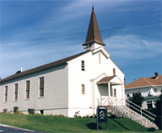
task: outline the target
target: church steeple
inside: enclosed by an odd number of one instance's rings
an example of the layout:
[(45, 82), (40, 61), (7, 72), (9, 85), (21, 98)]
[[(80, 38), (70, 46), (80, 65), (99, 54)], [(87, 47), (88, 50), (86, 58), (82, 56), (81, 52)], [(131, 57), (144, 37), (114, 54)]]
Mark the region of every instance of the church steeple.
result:
[(85, 48), (86, 49), (90, 49), (90, 46), (91, 48), (93, 44), (97, 44), (103, 47), (103, 46), (107, 45), (102, 41), (102, 39), (98, 25), (94, 9), (94, 6), (92, 6), (92, 11), (90, 20), (89, 25), (88, 31), (87, 34), (86, 40), (84, 44), (82, 44)]

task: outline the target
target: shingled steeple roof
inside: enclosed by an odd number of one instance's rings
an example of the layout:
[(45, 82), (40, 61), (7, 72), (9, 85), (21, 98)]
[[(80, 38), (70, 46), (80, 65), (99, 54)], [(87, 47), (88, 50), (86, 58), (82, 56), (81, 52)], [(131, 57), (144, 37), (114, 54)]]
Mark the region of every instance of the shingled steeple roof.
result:
[(104, 46), (106, 45), (102, 40), (100, 32), (97, 21), (94, 9), (94, 7), (92, 7), (92, 11), (90, 21), (88, 30), (86, 40), (84, 44), (82, 45), (85, 46), (89, 44), (96, 43), (97, 43)]

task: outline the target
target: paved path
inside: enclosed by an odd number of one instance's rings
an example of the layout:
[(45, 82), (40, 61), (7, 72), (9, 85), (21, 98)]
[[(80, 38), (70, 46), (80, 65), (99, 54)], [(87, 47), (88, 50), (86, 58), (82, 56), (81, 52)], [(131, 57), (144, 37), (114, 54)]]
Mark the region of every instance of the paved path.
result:
[(36, 132), (29, 130), (18, 128), (6, 125), (4, 125), (0, 124), (0, 133), (39, 133), (41, 132)]

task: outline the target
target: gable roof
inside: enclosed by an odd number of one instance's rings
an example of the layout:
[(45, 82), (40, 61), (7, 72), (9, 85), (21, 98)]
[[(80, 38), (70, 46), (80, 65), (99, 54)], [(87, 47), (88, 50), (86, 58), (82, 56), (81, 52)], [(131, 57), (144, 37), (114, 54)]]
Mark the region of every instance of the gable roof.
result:
[(101, 79), (101, 80), (96, 83), (98, 84), (103, 83), (107, 83), (115, 77), (116, 76), (108, 76)]
[(63, 59), (50, 63), (44, 65), (31, 69), (18, 73), (15, 74), (0, 80), (0, 83), (4, 83), (3, 82), (11, 80), (17, 78), (27, 75), (38, 72), (44, 70), (55, 67), (61, 65), (65, 64), (69, 61), (78, 57), (85, 54), (85, 53), (89, 52), (88, 50), (87, 52), (83, 52), (69, 57)]
[(127, 89), (135, 88), (149, 86), (158, 85), (162, 84), (162, 75), (158, 76), (157, 78), (153, 77), (141, 78), (137, 80), (136, 80), (129, 84), (124, 87)]
[(81, 45), (86, 46), (87, 44), (96, 43), (97, 43), (104, 46), (106, 45), (102, 40), (100, 32), (97, 21), (94, 9), (94, 7), (92, 7), (92, 11), (90, 21), (88, 30), (86, 40), (84, 44)]

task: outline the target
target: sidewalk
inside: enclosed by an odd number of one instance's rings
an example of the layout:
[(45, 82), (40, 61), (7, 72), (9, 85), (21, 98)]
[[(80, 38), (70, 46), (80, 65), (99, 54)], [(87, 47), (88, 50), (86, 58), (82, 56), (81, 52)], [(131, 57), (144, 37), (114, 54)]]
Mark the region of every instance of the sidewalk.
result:
[(0, 124), (0, 133), (42, 133), (40, 132), (36, 132), (32, 130), (25, 129), (16, 127), (3, 124)]

